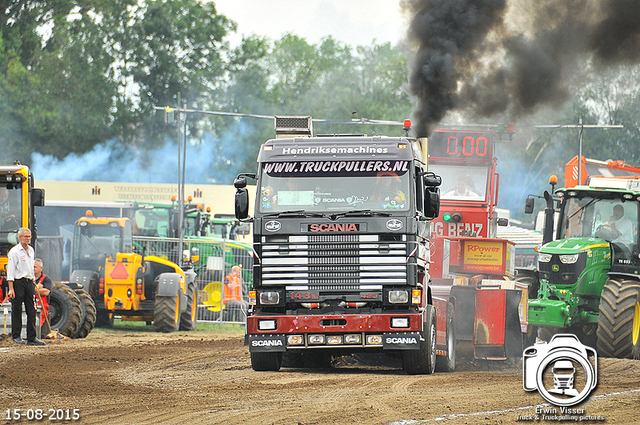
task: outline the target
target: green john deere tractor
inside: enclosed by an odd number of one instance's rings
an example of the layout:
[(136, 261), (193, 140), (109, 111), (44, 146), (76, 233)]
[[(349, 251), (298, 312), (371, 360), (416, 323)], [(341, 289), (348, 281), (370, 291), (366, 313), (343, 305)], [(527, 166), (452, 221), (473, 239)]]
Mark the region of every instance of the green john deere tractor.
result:
[[(545, 192), (547, 203), (544, 245), (539, 250), (537, 270), (519, 269), (517, 279), (529, 287), (528, 323), (541, 339), (549, 340), (554, 333), (575, 333), (585, 345), (596, 346), (600, 356), (640, 359), (640, 251), (638, 243), (640, 180), (633, 178), (592, 177), (588, 185), (556, 190), (557, 199)], [(533, 212), (533, 197), (527, 199), (526, 212)], [(557, 215), (555, 239), (552, 235), (554, 211)]]

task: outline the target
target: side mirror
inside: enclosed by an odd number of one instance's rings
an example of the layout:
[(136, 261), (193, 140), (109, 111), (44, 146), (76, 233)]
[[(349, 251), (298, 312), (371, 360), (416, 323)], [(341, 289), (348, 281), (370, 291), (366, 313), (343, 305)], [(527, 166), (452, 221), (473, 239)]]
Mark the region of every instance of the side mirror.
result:
[(432, 187), (425, 190), (425, 198), (424, 208), (425, 216), (430, 219), (433, 219), (439, 216), (440, 202), (440, 192), (438, 187)]
[(508, 226), (509, 222), (510, 221), (506, 218), (502, 217), (497, 219), (497, 225), (500, 226)]
[(246, 177), (242, 176), (238, 176), (234, 181), (234, 187), (237, 189), (241, 189), (246, 188), (247, 184), (247, 182)]
[(45, 202), (44, 189), (40, 188), (32, 188), (31, 191), (31, 200), (32, 206), (44, 206)]
[(527, 214), (532, 214), (534, 210), (535, 200), (535, 198), (528, 196), (526, 199), (525, 207), (525, 211), (523, 211)]
[[(238, 188), (236, 185), (237, 189), (235, 196), (235, 215), (237, 219), (242, 220), (248, 218), (249, 208), (249, 197), (248, 192), (246, 188)], [(246, 179), (245, 182), (246, 185)]]

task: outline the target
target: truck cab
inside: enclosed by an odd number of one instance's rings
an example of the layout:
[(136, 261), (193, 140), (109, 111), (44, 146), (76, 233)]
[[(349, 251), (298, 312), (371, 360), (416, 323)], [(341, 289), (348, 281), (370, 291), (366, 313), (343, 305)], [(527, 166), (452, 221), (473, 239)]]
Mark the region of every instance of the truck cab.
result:
[[(310, 117), (283, 117), (284, 125), (279, 125), (276, 117), (276, 128), (284, 127), (283, 132), (261, 146), (258, 161), (257, 188), (253, 221), (254, 259), (252, 310), (247, 319), (246, 343), (251, 353), (252, 367), (256, 370), (279, 370), (284, 353), (286, 359), (306, 359), (309, 365), (323, 365), (331, 355), (361, 351), (370, 352), (380, 351), (403, 357), (405, 368), (409, 373), (432, 373), (435, 362), (435, 311), (431, 304), (428, 276), (430, 220), (438, 214), (438, 177), (427, 171), (418, 141), (405, 137), (327, 136), (311, 137)], [(243, 221), (248, 215), (247, 173), (236, 178), (236, 216)], [(292, 128), (300, 128), (300, 134), (293, 134)]]

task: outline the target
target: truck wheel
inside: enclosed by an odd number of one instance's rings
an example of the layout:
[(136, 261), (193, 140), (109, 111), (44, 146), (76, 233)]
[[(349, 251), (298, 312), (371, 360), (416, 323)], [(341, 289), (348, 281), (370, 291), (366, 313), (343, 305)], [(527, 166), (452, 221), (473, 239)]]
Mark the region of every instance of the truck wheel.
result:
[(455, 370), (456, 360), (456, 350), (455, 327), (455, 309), (453, 303), (448, 303), (447, 308), (446, 331), (446, 343), (447, 355), (443, 356), (437, 356), (436, 363), (436, 370), (444, 372), (452, 372)]
[(403, 357), (404, 369), (409, 374), (430, 374), (434, 372), (436, 360), (436, 315), (435, 308), (431, 305), (427, 305), (426, 320), (423, 324), (423, 329), (421, 333), (424, 340), (420, 342), (420, 348), (417, 350), (409, 350), (404, 352)]
[(599, 309), (597, 336), (597, 350), (604, 357), (629, 358), (640, 354), (640, 282), (633, 280), (621, 280), (613, 278), (608, 278), (604, 286)]
[(63, 335), (71, 337), (79, 327), (81, 319), (81, 302), (73, 290), (63, 283), (58, 282), (54, 282), (52, 290), (50, 293), (50, 303), (49, 314), (50, 326), (52, 331), (57, 331)]
[(179, 299), (179, 295), (173, 296), (156, 296), (154, 311), (154, 320), (153, 322), (155, 331), (167, 333), (177, 331), (180, 319)]
[(281, 352), (250, 352), (251, 364), (253, 371), (277, 371), (281, 368), (283, 353)]
[(197, 317), (198, 294), (195, 282), (193, 282), (188, 284), (186, 298), (187, 306), (185, 311), (181, 315), (180, 319), (179, 330), (188, 331), (195, 330), (197, 322)]
[(74, 291), (80, 300), (80, 305), (82, 313), (82, 317), (80, 325), (76, 331), (72, 336), (72, 338), (85, 338), (90, 333), (94, 326), (96, 321), (96, 309), (92, 297), (83, 289), (77, 289)]
[(109, 328), (113, 328), (113, 315), (109, 311), (101, 309), (97, 309), (96, 314), (96, 321), (94, 326), (96, 327)]

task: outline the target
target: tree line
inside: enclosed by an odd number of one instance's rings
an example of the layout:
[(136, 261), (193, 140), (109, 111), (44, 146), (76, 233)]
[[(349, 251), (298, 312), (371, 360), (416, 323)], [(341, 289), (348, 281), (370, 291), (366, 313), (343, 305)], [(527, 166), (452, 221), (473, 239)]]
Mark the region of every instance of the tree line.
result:
[[(361, 118), (401, 121), (410, 116), (416, 102), (407, 94), (408, 68), (412, 53), (410, 47), (372, 43), (366, 46), (350, 46), (328, 36), (315, 45), (292, 33), (275, 40), (258, 35), (247, 36), (235, 47), (227, 41), (237, 24), (216, 10), (215, 3), (192, 0), (157, 1), (153, 0), (0, 0), (0, 146), (0, 162), (30, 162), (33, 152), (61, 159), (71, 154), (81, 155), (109, 141), (115, 155), (125, 155), (129, 150), (150, 151), (168, 143), (176, 143), (176, 125), (166, 124), (162, 113), (155, 113), (155, 106), (183, 106), (194, 109), (273, 115), (309, 115), (319, 118), (342, 120)], [(636, 166), (640, 161), (637, 145), (640, 140), (640, 91), (637, 84), (640, 69), (632, 64), (602, 73), (586, 61), (577, 74), (572, 100), (559, 110), (541, 111), (519, 123), (513, 140), (496, 151), (505, 156), (503, 173), (517, 172), (521, 185), (535, 191), (545, 186), (549, 173), (563, 175), (563, 166), (577, 151), (576, 132), (535, 129), (535, 124), (577, 124), (579, 117), (586, 124), (624, 124), (626, 129), (617, 131), (592, 130), (584, 133), (584, 155), (599, 159), (621, 159)], [(215, 145), (210, 160), (208, 182), (228, 183), (235, 173), (254, 169), (258, 146), (273, 135), (273, 122), (262, 120), (242, 120), (226, 117), (197, 116), (187, 122), (190, 143)], [(402, 134), (401, 129), (380, 126), (350, 127), (323, 125), (314, 129), (319, 133)], [(491, 122), (508, 122), (508, 117), (494, 117)]]

